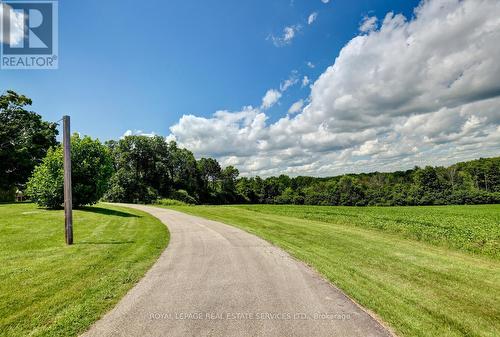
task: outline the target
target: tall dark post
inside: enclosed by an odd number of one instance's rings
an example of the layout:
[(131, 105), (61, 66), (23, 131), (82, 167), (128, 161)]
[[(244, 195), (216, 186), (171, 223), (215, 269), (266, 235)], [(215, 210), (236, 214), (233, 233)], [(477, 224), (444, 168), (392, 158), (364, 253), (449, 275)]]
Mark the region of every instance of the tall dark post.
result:
[(64, 200), (65, 222), (65, 236), (66, 244), (71, 245), (73, 244), (73, 230), (72, 207), (72, 193), (71, 170), (71, 145), (70, 122), (70, 116), (63, 116), (63, 138), (64, 160)]

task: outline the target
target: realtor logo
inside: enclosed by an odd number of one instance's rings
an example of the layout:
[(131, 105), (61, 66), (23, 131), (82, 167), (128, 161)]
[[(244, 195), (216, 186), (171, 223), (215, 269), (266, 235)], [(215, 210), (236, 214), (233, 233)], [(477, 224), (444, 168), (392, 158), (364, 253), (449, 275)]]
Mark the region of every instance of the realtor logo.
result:
[(1, 69), (58, 69), (58, 5), (57, 1), (0, 1), (1, 36)]

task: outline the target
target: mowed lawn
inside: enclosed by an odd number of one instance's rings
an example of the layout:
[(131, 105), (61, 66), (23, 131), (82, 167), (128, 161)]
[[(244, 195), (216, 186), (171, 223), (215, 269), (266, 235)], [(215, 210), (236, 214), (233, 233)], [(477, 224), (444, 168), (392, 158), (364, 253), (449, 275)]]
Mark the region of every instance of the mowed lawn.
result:
[(74, 211), (74, 246), (66, 246), (64, 242), (64, 222), (63, 211), (51, 211), (39, 209), (34, 204), (1, 204), (0, 209), (0, 336), (75, 336), (84, 331), (107, 311), (138, 281), (156, 260), (167, 244), (169, 236), (166, 226), (158, 220), (143, 212), (106, 205), (101, 205)]
[(498, 256), (500, 221), (500, 205), (488, 206), (473, 206), (368, 208), (251, 205), (247, 206), (212, 206), (170, 207), (178, 210), (233, 225), (261, 237), (282, 248), (313, 267), (360, 304), (374, 312), (400, 336), (500, 336), (500, 260)]

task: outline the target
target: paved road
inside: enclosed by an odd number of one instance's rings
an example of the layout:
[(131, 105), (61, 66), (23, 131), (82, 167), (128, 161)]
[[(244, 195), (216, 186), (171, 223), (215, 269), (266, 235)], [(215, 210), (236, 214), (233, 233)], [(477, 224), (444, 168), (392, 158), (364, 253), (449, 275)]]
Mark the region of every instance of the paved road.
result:
[(159, 259), (140, 282), (122, 299), (116, 307), (95, 324), (84, 336), (275, 336), (281, 337), (304, 336), (391, 336), (382, 326), (339, 291), (303, 264), (290, 257), (287, 253), (252, 235), (230, 226), (169, 210), (145, 206), (128, 206), (148, 212), (168, 225), (171, 235), (171, 242)]

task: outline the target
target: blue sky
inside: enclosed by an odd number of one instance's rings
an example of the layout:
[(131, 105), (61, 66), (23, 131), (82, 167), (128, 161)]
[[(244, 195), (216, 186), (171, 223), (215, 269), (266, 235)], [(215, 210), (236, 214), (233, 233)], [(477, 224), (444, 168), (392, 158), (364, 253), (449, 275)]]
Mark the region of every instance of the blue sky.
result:
[(323, 176), (349, 172), (402, 169), (425, 164), (447, 164), (480, 156), (498, 155), (500, 139), (500, 66), (499, 28), (500, 3), (492, 0), (429, 0), (421, 1), (380, 0), (348, 1), (341, 0), (163, 1), (61, 0), (59, 4), (59, 69), (38, 71), (0, 70), (0, 90), (12, 89), (33, 98), (33, 110), (55, 122), (64, 114), (71, 114), (75, 131), (105, 140), (117, 139), (126, 133), (155, 133), (173, 139), (199, 156), (214, 156), (224, 165), (235, 165), (245, 175), (302, 174)]
[[(58, 120), (63, 113), (72, 115), (75, 130), (105, 140), (119, 137), (128, 129), (169, 135), (168, 128), (184, 114), (207, 116), (219, 109), (237, 110), (246, 105), (258, 105), (264, 93), (271, 87), (277, 87), (294, 69), (314, 80), (334, 60), (342, 46), (356, 34), (362, 17), (369, 14), (383, 15), (390, 10), (410, 14), (417, 1), (346, 1), (336, 0), (326, 4), (319, 0), (180, 1), (104, 1), (100, 0), (80, 1), (61, 0), (59, 4), (60, 34), (60, 65), (58, 71), (1, 71), (1, 90), (12, 89), (30, 96), (34, 101), (33, 109), (49, 120)], [(284, 27), (297, 24), (304, 26), (290, 45), (278, 48), (267, 38), (270, 34), (280, 35)], [(271, 118), (278, 118), (296, 98), (307, 97), (308, 91), (299, 87), (287, 93), (279, 105), (270, 111)], [(306, 19), (313, 12), (318, 12), (317, 20), (309, 26)], [(306, 62), (313, 62), (315, 69), (309, 68)]]

